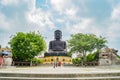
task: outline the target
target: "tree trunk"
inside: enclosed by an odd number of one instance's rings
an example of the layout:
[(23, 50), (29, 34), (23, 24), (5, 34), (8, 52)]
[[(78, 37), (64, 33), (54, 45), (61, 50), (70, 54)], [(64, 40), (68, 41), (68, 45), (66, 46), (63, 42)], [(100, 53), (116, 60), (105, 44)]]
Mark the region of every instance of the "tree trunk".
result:
[(84, 49), (83, 54), (83, 60), (82, 67), (84, 63), (85, 66), (86, 64), (86, 51)]

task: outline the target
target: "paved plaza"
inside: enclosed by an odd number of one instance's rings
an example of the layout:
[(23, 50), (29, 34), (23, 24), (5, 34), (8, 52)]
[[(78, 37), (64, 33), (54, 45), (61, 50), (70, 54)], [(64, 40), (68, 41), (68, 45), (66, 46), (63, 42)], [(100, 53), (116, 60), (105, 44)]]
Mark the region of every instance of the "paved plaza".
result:
[(120, 72), (120, 67), (119, 66), (117, 67), (102, 67), (104, 66), (96, 67), (65, 67), (61, 66), (63, 67), (59, 67), (53, 68), (52, 66), (46, 67), (48, 66), (40, 66), (36, 67), (12, 67), (4, 68), (0, 69), (0, 73), (32, 73), (30, 74), (34, 73), (38, 73), (39, 74), (40, 73), (45, 74), (49, 73), (47, 74), (60, 74), (64, 73), (65, 75), (65, 73), (67, 74), (70, 73), (68, 74), (72, 73), (70, 74), (77, 73), (108, 73), (112, 72), (110, 73), (114, 72), (115, 73)]
[(5, 67), (0, 69), (0, 80), (120, 80), (120, 67), (118, 66), (108, 66), (104, 67), (106, 66), (92, 67), (74, 67), (76, 66), (71, 67), (65, 66), (53, 68), (53, 66), (38, 66), (36, 67), (11, 67), (5, 68)]

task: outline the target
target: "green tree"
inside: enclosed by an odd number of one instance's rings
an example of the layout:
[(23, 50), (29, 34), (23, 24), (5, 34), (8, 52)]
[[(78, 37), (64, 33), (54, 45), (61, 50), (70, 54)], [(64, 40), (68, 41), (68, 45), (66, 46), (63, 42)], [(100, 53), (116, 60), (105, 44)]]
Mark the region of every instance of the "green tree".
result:
[(0, 48), (1, 50), (1, 46), (0, 44)]
[(13, 57), (14, 61), (27, 61), (31, 60), (35, 56), (39, 54), (46, 49), (46, 44), (43, 38), (40, 33), (31, 32), (27, 33), (19, 32), (17, 34), (13, 36), (9, 43), (10, 43), (11, 49), (12, 49)]
[(68, 47), (70, 48), (70, 52), (75, 53), (82, 53), (83, 54), (83, 58), (85, 58), (82, 60), (86, 61), (86, 54), (87, 52), (91, 52), (97, 49), (100, 49), (107, 46), (106, 45), (105, 43), (108, 41), (106, 39), (100, 36), (100, 37), (95, 36), (97, 35), (92, 34), (88, 34), (76, 33), (78, 34), (71, 35), (71, 39), (69, 40), (68, 41)]

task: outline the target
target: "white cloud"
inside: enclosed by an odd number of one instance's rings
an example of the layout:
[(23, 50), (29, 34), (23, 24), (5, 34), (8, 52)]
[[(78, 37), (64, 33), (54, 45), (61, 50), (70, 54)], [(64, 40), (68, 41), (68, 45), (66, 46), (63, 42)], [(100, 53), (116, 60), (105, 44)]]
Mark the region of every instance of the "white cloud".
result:
[(57, 22), (62, 23), (66, 20), (62, 19), (58, 18), (59, 19), (56, 19)]
[(120, 34), (119, 36), (120, 28), (120, 23), (113, 23), (115, 22), (111, 23), (109, 29), (108, 27), (107, 36), (110, 41), (114, 41), (115, 40), (120, 39)]
[(0, 29), (3, 30), (9, 30), (10, 28), (10, 24), (7, 20), (6, 16), (4, 14), (0, 13)]
[(6, 47), (10, 39), (9, 37), (13, 34), (11, 33), (14, 32), (12, 26), (12, 21), (9, 21), (5, 15), (1, 13), (0, 14), (0, 45), (2, 45), (2, 47)]
[[(36, 8), (35, 5), (35, 0), (23, 0), (23, 4), (25, 2), (26, 3), (28, 7), (26, 7), (30, 10), (32, 10)], [(20, 0), (20, 1), (21, 1), (22, 0)]]
[(66, 9), (65, 13), (69, 19), (76, 19), (78, 17), (76, 15), (78, 11), (77, 7), (73, 7), (69, 9)]
[(93, 22), (93, 20), (88, 18), (81, 18), (81, 20), (77, 23), (73, 25), (72, 25), (68, 23), (67, 26), (67, 30), (71, 32), (69, 33), (73, 33), (72, 34), (74, 33), (83, 32), (89, 31), (86, 29), (90, 29), (88, 28), (92, 26), (91, 25)]
[(35, 4), (35, 0), (0, 0), (0, 3), (5, 6), (9, 6), (7, 5), (13, 6), (17, 6), (22, 3), (28, 3), (28, 4), (31, 9), (31, 5), (33, 8), (33, 4)]
[(53, 7), (56, 11), (63, 12), (68, 4), (68, 2), (71, 0), (51, 0), (51, 5), (52, 3)]
[(120, 38), (119, 34), (120, 30), (120, 2), (118, 3), (117, 4), (113, 6), (113, 9), (111, 13), (110, 24), (108, 25), (110, 25), (108, 29), (107, 35), (110, 40), (113, 41), (119, 38)]
[[(26, 17), (29, 23), (33, 23), (34, 25), (38, 25), (38, 29), (39, 28), (43, 30), (47, 28), (53, 29), (54, 27), (55, 29), (54, 23), (50, 20), (50, 16), (48, 12), (48, 14), (44, 12), (40, 9), (33, 9), (33, 10), (26, 12)], [(34, 27), (34, 26), (33, 25), (33, 27)]]
[(5, 6), (10, 5), (14, 5), (12, 4), (17, 5), (19, 0), (1, 0), (0, 3)]
[[(14, 0), (9, 0), (11, 1), (5, 0), (0, 1), (5, 4), (7, 5), (5, 6), (16, 6), (16, 5), (13, 4), (17, 4), (17, 7), (16, 8), (14, 18), (10, 19), (9, 20), (11, 22), (12, 23), (8, 23), (11, 25), (13, 32), (16, 31), (24, 31), (22, 30), (26, 31), (30, 31), (33, 30), (31, 31), (36, 30), (34, 31), (38, 30), (42, 31), (46, 29), (46, 28), (50, 29), (48, 28), (53, 29), (55, 27), (53, 22), (50, 20), (50, 16), (51, 16), (50, 14), (45, 12), (40, 9), (37, 9), (35, 3), (36, 3), (35, 0), (16, 0), (17, 2), (14, 2)], [(7, 22), (5, 23), (7, 24), (3, 27), (5, 28), (9, 28)], [(19, 9), (22, 8), (20, 12), (17, 10), (18, 7)], [(6, 19), (7, 21), (8, 19), (7, 17)], [(16, 3), (20, 3), (18, 4)], [(23, 7), (24, 5), (24, 9)], [(24, 17), (21, 17), (22, 16)]]
[[(43, 10), (39, 9), (37, 9), (35, 4), (35, 0), (18, 0), (20, 1), (18, 5), (17, 6), (13, 4), (17, 4), (17, 2), (13, 3), (15, 2), (11, 0), (10, 2), (7, 2), (8, 0), (5, 1), (3, 0), (0, 2), (3, 6), (4, 4), (3, 8), (6, 7), (4, 8), (8, 7), (9, 10), (9, 7), (14, 6), (16, 9), (14, 10), (15, 12), (15, 13), (14, 17), (6, 17), (9, 15), (4, 15), (7, 13), (2, 13), (2, 11), (0, 11), (0, 30), (4, 31), (2, 32), (7, 32), (7, 30), (9, 30), (8, 33), (4, 33), (0, 32), (1, 36), (0, 35), (0, 39), (4, 39), (5, 40), (0, 40), (0, 44), (5, 47), (10, 39), (9, 38), (12, 34), (15, 35), (15, 33), (20, 31), (24, 32), (33, 31), (38, 31), (38, 29), (41, 33), (44, 32), (48, 32), (45, 30), (53, 29), (55, 27), (54, 24), (50, 18), (51, 18), (51, 14), (48, 12), (44, 12)], [(9, 13), (13, 13), (12, 11)], [(19, 9), (21, 10), (19, 12)], [(24, 5), (24, 9), (23, 7)], [(19, 8), (18, 10), (17, 8)], [(5, 36), (2, 36), (3, 35)]]
[(54, 10), (59, 12), (60, 15), (65, 15), (69, 17), (70, 17), (74, 18), (72, 17), (76, 16), (76, 14), (78, 10), (77, 11), (78, 6), (74, 4), (72, 0), (51, 0), (51, 4)]
[(120, 2), (114, 3), (114, 0), (111, 4), (112, 8), (111, 15), (109, 19), (108, 20), (108, 24), (109, 24), (107, 29), (106, 32), (107, 39), (109, 44), (108, 43), (109, 47), (111, 47), (116, 49), (120, 49), (119, 44), (116, 42), (119, 42), (120, 37), (119, 32), (120, 34)]
[(114, 20), (120, 21), (120, 3), (117, 4), (117, 5), (113, 7), (113, 10), (111, 14), (111, 19)]
[(66, 11), (66, 15), (74, 16), (76, 13), (76, 12), (75, 8), (70, 8), (72, 9), (67, 9)]

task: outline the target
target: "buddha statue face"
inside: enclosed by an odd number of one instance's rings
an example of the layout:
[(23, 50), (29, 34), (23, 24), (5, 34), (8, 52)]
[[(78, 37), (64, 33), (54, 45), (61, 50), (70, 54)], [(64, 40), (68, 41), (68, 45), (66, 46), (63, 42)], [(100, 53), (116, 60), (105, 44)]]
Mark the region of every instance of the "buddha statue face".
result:
[(56, 40), (60, 40), (62, 36), (62, 32), (60, 30), (56, 30), (54, 34)]

